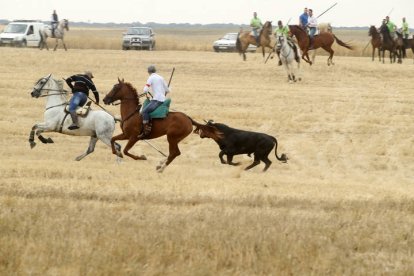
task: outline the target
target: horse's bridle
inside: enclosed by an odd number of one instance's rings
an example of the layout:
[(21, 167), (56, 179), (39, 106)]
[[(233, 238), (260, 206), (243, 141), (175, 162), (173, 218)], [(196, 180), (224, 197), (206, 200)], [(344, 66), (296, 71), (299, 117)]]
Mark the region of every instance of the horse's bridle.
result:
[(39, 93), (44, 90), (45, 91), (58, 91), (61, 93), (57, 93), (51, 94), (47, 93), (46, 95), (42, 95), (42, 94), (37, 97), (46, 97), (54, 95), (62, 95), (67, 93), (67, 91), (63, 89), (48, 89), (44, 88), (44, 87), (50, 79), (51, 78), (51, 74), (49, 74), (49, 76), (41, 78), (36, 84), (40, 82), (42, 80), (46, 80), (42, 85), (40, 88), (33, 88), (33, 91), (35, 91)]

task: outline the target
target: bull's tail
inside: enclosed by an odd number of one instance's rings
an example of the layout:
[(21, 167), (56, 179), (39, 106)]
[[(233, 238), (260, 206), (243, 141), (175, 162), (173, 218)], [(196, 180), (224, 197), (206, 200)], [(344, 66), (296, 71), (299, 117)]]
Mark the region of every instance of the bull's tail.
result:
[(274, 141), (275, 145), (275, 155), (277, 159), (278, 160), (282, 162), (286, 163), (288, 159), (287, 155), (283, 153), (282, 152), (281, 157), (278, 157), (277, 152), (278, 143), (276, 138), (274, 137), (272, 137)]
[(336, 42), (341, 46), (349, 49), (352, 50), (354, 49), (353, 46), (350, 45), (344, 42), (339, 39), (333, 34), (332, 34), (335, 39)]
[(240, 37), (241, 32), (240, 31), (237, 35), (236, 44), (236, 48), (239, 54), (242, 54), (243, 50), (242, 52), (241, 42), (239, 37)]

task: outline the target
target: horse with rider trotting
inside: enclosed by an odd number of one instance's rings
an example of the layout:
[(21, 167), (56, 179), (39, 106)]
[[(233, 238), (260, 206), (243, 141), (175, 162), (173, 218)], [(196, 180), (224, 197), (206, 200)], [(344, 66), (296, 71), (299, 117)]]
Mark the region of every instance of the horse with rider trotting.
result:
[(67, 50), (67, 48), (64, 41), (65, 30), (69, 32), (69, 22), (67, 19), (63, 19), (58, 22), (56, 27), (55, 27), (52, 22), (52, 26), (45, 26), (44, 30), (39, 31), (41, 40), (39, 44), (39, 49), (43, 49), (45, 46), (47, 50), (49, 50), (48, 43), (47, 45), (47, 40), (50, 36), (50, 38), (55, 38), (56, 42), (54, 49), (55, 50), (56, 50), (58, 46), (59, 40), (61, 40), (63, 45), (64, 49)]
[(250, 25), (252, 27), (252, 31), (243, 31), (241, 30), (238, 34), (236, 41), (236, 48), (241, 55), (243, 56), (243, 60), (246, 60), (246, 51), (250, 43), (251, 44), (262, 48), (262, 53), (264, 58), (265, 54), (265, 47), (272, 49), (271, 43), (272, 25), (272, 21), (266, 21), (263, 25), (258, 17), (256, 12), (255, 12)]

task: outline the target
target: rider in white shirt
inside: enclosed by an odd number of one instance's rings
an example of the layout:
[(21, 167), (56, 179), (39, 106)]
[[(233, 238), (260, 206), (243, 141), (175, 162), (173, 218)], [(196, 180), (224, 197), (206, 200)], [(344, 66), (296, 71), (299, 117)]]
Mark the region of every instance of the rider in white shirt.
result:
[(313, 49), (313, 39), (316, 32), (318, 23), (317, 24), (317, 19), (313, 14), (313, 10), (311, 9), (309, 9), (309, 14), (307, 27), (308, 25), (309, 29), (310, 43), (309, 50)]
[[(170, 91), (163, 77), (155, 73), (156, 69), (154, 65), (150, 65), (148, 68), (148, 72), (150, 75), (143, 89), (144, 94), (146, 94), (148, 99), (150, 94), (152, 97), (149, 104), (144, 108), (143, 108), (141, 112), (143, 119), (143, 132), (139, 136), (139, 138), (143, 138), (149, 135), (151, 131), (150, 118), (149, 114), (162, 104), (166, 98), (166, 94)], [(150, 88), (151, 88), (153, 95), (150, 92)]]

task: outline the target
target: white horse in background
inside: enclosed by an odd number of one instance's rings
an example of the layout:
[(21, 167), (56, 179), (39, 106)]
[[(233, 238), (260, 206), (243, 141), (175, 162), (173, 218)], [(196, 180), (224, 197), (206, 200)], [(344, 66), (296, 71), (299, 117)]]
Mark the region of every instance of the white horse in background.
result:
[[(54, 48), (54, 52), (57, 49), (58, 45), (59, 39), (62, 40), (63, 47), (67, 52), (67, 48), (64, 41), (64, 36), (65, 28), (68, 32), (69, 30), (69, 22), (67, 19), (64, 19), (60, 20), (54, 32), (54, 37), (56, 40), (56, 44)], [(47, 39), (48, 37), (53, 38), (52, 33), (51, 26), (45, 26), (44, 29), (39, 31), (41, 39), (40, 43), (39, 44), (39, 48), (42, 50), (45, 46), (48, 51), (49, 49), (47, 43)]]
[[(86, 152), (78, 156), (75, 160), (79, 161), (89, 154), (93, 152), (97, 141), (100, 140), (111, 149), (111, 140), (115, 127), (115, 118), (108, 113), (102, 110), (90, 110), (85, 117), (79, 116), (79, 124), (80, 128), (75, 130), (68, 130), (67, 128), (72, 122), (71, 118), (65, 110), (68, 104), (67, 97), (68, 91), (63, 89), (63, 81), (54, 79), (51, 74), (38, 80), (31, 93), (31, 96), (36, 98), (43, 97), (47, 97), (47, 100), (44, 115), (44, 122), (35, 124), (30, 132), (29, 141), (31, 148), (35, 147), (34, 136), (35, 132), (42, 143), (53, 143), (52, 138), (44, 138), (41, 134), (44, 132), (57, 132), (68, 135), (79, 136), (91, 136), (90, 141)], [(115, 142), (117, 160), (120, 161), (121, 153), (121, 146)]]
[[(282, 35), (281, 35), (277, 37), (277, 42), (276, 49), (281, 52), (280, 53), (280, 59), (286, 70), (288, 75), (288, 79), (289, 83), (292, 83), (298, 81), (296, 80), (301, 81), (301, 77), (296, 78), (297, 75), (299, 75), (300, 63), (295, 60), (295, 57), (294, 48), (289, 44), (294, 42), (288, 42), (286, 37)], [(300, 54), (298, 51), (298, 56), (300, 56)], [(295, 48), (299, 49), (299, 46)]]

